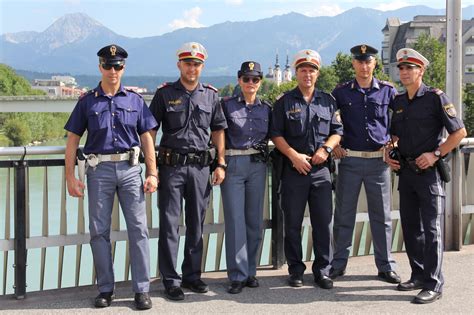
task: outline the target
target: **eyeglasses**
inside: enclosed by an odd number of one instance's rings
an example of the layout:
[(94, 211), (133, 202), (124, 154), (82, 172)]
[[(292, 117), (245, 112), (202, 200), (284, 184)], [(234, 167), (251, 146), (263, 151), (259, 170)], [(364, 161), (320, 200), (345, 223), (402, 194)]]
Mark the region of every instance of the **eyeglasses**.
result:
[(242, 81), (245, 83), (249, 83), (251, 80), (253, 84), (255, 84), (259, 83), (261, 79), (257, 77), (248, 77), (244, 76), (243, 78), (242, 76)]
[(102, 63), (101, 66), (104, 70), (111, 70), (113, 67), (115, 70), (116, 71), (121, 71), (124, 67), (124, 65), (119, 64), (113, 65)]

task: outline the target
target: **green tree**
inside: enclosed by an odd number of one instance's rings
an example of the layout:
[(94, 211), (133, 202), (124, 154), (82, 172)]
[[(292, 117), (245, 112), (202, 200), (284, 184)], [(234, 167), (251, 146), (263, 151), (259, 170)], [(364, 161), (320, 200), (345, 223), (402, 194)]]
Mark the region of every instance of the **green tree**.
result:
[(31, 138), (31, 130), (26, 122), (19, 119), (10, 119), (5, 123), (4, 128), (5, 135), (11, 140), (14, 146), (21, 146), (25, 145), (29, 143)]
[(338, 83), (342, 83), (353, 79), (355, 74), (355, 73), (352, 66), (352, 58), (350, 55), (339, 52), (336, 56), (335, 60), (332, 61), (331, 66), (334, 70), (334, 72), (338, 80)]
[(317, 80), (317, 84), (316, 85), (319, 90), (331, 93), (332, 91), (336, 86), (339, 82), (339, 80), (336, 74), (335, 68), (332, 66), (328, 66), (324, 67), (325, 66), (321, 67), (319, 76)]
[(227, 84), (229, 85), (226, 85), (220, 90), (219, 95), (222, 97), (228, 96), (232, 96), (235, 88), (232, 84)]
[(463, 92), (464, 92), (464, 106), (465, 104), (464, 111), (464, 122), (468, 135), (468, 137), (474, 137), (474, 84), (466, 84), (466, 85)]
[(262, 98), (265, 99), (273, 104), (276, 100), (281, 94), (294, 88), (298, 85), (297, 84), (296, 80), (291, 80), (293, 81), (283, 83), (278, 86), (275, 83), (272, 87), (265, 95), (262, 95)]
[(418, 38), (413, 48), (424, 56), (430, 61), (430, 65), (426, 69), (423, 77), (423, 81), (426, 85), (444, 90), (445, 90), (446, 64), (446, 46), (435, 38), (434, 38), (427, 34), (421, 34)]
[(4, 64), (0, 64), (0, 96), (23, 95), (42, 95), (46, 94), (42, 91), (32, 89), (30, 83), (26, 79), (22, 77), (17, 75), (13, 69), (8, 66)]

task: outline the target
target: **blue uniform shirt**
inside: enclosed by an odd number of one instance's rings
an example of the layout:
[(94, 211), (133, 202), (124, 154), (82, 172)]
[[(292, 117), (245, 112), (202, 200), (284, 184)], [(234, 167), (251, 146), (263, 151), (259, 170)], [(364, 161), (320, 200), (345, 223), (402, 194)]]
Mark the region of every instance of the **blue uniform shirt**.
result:
[(210, 137), (210, 131), (215, 131), (227, 128), (227, 124), (218, 97), (217, 90), (209, 85), (199, 83), (195, 90), (189, 93), (179, 80), (173, 83), (167, 83), (158, 88), (150, 105), (150, 109), (158, 123), (158, 129), (162, 123), (162, 130), (163, 134), (161, 139), (160, 146), (172, 149), (181, 153), (198, 152), (207, 150), (209, 145)]
[(330, 94), (315, 90), (313, 98), (309, 104), (306, 103), (300, 90), (297, 86), (296, 88), (286, 93), (276, 101), (273, 109), (270, 133), (270, 137), (275, 137), (279, 136), (284, 137), (288, 144), (298, 152), (311, 155), (320, 147), (321, 147), (329, 136), (333, 134), (343, 135), (343, 128), (341, 123), (337, 121), (335, 113), (335, 100)]
[(464, 127), (463, 121), (456, 116), (456, 112), (454, 106), (450, 101), (445, 93), (438, 89), (431, 88), (422, 83), (413, 99), (409, 100), (407, 93), (397, 95), (392, 102), (393, 113), (391, 127), (391, 133), (399, 138), (398, 144), (401, 154), (405, 157), (415, 158), (425, 152), (431, 152), (437, 149), (442, 138), (443, 126), (449, 134)]
[(374, 151), (378, 150), (389, 141), (389, 105), (391, 101), (396, 95), (397, 91), (390, 83), (373, 78), (371, 87), (367, 90), (360, 87), (355, 79), (342, 84), (338, 86), (333, 90), (332, 94), (335, 98), (344, 129), (344, 136), (341, 142), (342, 146), (347, 149), (361, 151)]
[(96, 88), (88, 92), (80, 98), (64, 128), (68, 131), (80, 136), (87, 130), (87, 139), (84, 148), (84, 153), (107, 154), (122, 153), (129, 150), (131, 147), (140, 145), (139, 135), (156, 127), (156, 122), (141, 96), (135, 92), (124, 89), (122, 85), (114, 96), (107, 96), (103, 91), (100, 84)]
[(226, 149), (247, 149), (252, 147), (256, 144), (262, 143), (266, 143), (268, 139), (268, 132), (271, 114), (271, 108), (269, 104), (265, 102), (261, 102), (257, 97), (253, 105), (246, 105), (244, 97), (240, 95), (228, 98), (224, 98), (222, 102), (222, 108), (227, 121), (228, 127), (226, 130)]

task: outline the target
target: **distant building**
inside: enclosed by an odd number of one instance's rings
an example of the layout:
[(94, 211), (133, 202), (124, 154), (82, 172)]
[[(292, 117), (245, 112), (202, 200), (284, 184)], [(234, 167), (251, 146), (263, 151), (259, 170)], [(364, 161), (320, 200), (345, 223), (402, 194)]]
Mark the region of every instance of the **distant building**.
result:
[[(397, 63), (396, 56), (396, 52), (400, 49), (406, 47), (413, 47), (416, 42), (418, 37), (422, 34), (427, 34), (443, 42), (446, 41), (446, 16), (433, 16), (422, 15), (415, 16), (413, 21), (403, 23), (397, 18), (388, 18), (385, 26), (382, 30), (384, 37), (382, 44), (382, 61), (384, 72), (390, 76), (393, 81), (399, 81), (399, 73), (396, 67)], [(474, 83), (474, 19), (462, 21), (462, 27), (463, 67), (464, 71), (463, 76), (463, 83)]]
[(35, 79), (32, 88), (34, 89), (41, 90), (45, 92), (50, 96), (73, 97), (78, 97), (83, 94), (85, 90), (77, 88), (77, 84), (74, 77), (68, 76), (52, 76), (51, 79)]
[(128, 89), (140, 94), (145, 94), (147, 93), (147, 89), (143, 87), (133, 86), (125, 86), (124, 88)]
[(274, 82), (278, 87), (281, 83), (285, 82), (288, 82), (292, 80), (292, 75), (291, 68), (289, 64), (288, 54), (287, 57), (285, 68), (283, 71), (281, 70), (278, 59), (278, 52), (276, 55), (276, 61), (273, 69), (270, 65), (267, 75), (265, 75), (265, 79), (266, 79), (271, 82)]

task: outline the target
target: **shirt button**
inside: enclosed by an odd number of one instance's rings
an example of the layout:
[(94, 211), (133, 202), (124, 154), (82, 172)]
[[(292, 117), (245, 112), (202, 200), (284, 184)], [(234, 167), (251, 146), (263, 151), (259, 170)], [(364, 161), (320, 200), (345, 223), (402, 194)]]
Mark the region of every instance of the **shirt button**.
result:
[(252, 128), (248, 129), (251, 131), (254, 129)]
[(370, 139), (366, 139), (367, 143), (369, 140)]
[(113, 111), (112, 116), (115, 116), (115, 113)]
[(364, 106), (364, 108), (367, 108), (367, 106)]
[(116, 128), (114, 124), (113, 126), (114, 130)]
[(114, 138), (114, 141), (117, 141), (117, 138)]
[(249, 121), (252, 121), (252, 119), (249, 119)]

